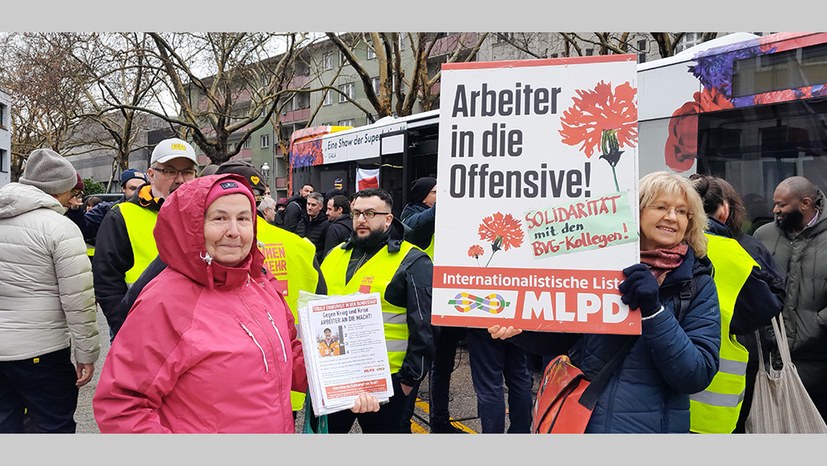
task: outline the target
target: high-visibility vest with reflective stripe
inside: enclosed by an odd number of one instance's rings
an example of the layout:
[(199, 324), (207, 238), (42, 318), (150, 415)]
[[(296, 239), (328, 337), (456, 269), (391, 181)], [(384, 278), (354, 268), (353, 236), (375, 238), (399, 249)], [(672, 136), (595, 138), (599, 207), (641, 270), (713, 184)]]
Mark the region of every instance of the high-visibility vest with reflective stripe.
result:
[[(316, 250), (314, 244), (310, 241), (284, 229), (273, 226), (260, 216), (257, 216), (257, 234), (258, 246), (265, 258), (264, 264), (278, 281), (285, 283), (283, 295), (294, 318), (294, 322), (298, 325), (297, 302), (300, 289), (312, 293), (316, 293), (319, 277), (313, 263)], [(301, 392), (291, 391), (291, 404), (294, 411), (301, 410), (305, 402), (306, 394)]]
[(737, 297), (753, 268), (759, 265), (735, 239), (707, 234), (708, 242), (708, 256), (714, 267), (713, 279), (717, 289), (721, 319), (721, 343), (719, 353), (719, 369), (709, 386), (704, 390), (690, 396), (690, 431), (698, 433), (732, 433), (736, 425), (742, 404), (746, 382), (746, 368), (749, 354), (745, 347), (739, 343), (730, 331), (730, 326)]
[(358, 292), (365, 293), (379, 292), (381, 301), (387, 352), (389, 360), (390, 372), (395, 373), (400, 370), (407, 350), (408, 333), (406, 309), (389, 303), (384, 297), (388, 285), (406, 256), (415, 247), (410, 243), (403, 241), (399, 252), (390, 254), (385, 246), (358, 269), (346, 284), (345, 279), (348, 265), (352, 254), (352, 249), (345, 250), (340, 247), (335, 247), (328, 253), (321, 266), (322, 272), (326, 282), (329, 295), (346, 295)]
[(153, 231), (157, 218), (158, 212), (150, 209), (141, 207), (130, 202), (124, 202), (113, 205), (112, 209), (119, 209), (123, 217), (133, 254), (133, 266), (125, 273), (125, 281), (127, 285), (132, 285), (140, 276), (145, 269), (158, 254), (157, 247)]

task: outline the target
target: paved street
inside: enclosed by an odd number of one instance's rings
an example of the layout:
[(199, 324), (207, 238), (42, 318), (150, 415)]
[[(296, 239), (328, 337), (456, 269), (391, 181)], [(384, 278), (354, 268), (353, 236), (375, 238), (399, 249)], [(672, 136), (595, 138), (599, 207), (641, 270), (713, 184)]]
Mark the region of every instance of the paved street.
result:
[[(481, 427), (476, 408), (476, 398), (471, 380), (467, 349), (462, 345), (457, 352), (455, 370), (452, 376), (450, 409), (452, 416), (460, 422), (460, 427), (470, 433), (477, 433), (481, 431)], [(77, 433), (99, 433), (92, 410), (92, 399), (100, 374), (104, 359), (109, 349), (108, 327), (102, 312), (98, 309), (98, 320), (101, 338), (101, 356), (97, 364), (93, 380), (88, 384), (80, 389), (78, 405), (75, 417), (77, 424)], [(420, 400), (417, 404), (412, 431), (416, 433), (428, 433), (428, 383), (426, 378), (420, 388)], [(297, 421), (297, 430), (301, 431), (304, 417), (300, 415)], [(354, 425), (353, 433), (359, 432), (358, 425)]]

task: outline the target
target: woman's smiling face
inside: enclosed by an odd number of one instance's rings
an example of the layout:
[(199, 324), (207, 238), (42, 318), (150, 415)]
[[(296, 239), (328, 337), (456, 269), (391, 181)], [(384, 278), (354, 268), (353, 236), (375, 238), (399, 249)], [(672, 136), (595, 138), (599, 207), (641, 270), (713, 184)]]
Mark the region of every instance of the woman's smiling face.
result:
[(683, 241), (690, 216), (688, 203), (683, 196), (666, 193), (657, 197), (648, 205), (643, 208), (640, 214), (641, 250), (649, 250), (671, 248)]

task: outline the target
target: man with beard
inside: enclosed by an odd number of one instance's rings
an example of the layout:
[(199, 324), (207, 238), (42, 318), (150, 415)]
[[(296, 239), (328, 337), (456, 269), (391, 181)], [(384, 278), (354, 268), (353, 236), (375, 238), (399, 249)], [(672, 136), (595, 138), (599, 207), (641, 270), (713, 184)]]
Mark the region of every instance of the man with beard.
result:
[(804, 385), (823, 418), (827, 419), (827, 233), (827, 222), (823, 217), (824, 195), (813, 183), (801, 176), (794, 176), (781, 181), (773, 195), (775, 223), (766, 224), (756, 230), (754, 236), (762, 241), (786, 275), (786, 297), (782, 313), (789, 341), (791, 356)]
[(387, 191), (377, 188), (363, 190), (355, 194), (351, 207), (350, 216), (353, 220), (354, 231), (349, 239), (329, 252), (321, 266), (329, 295), (341, 295), (379, 292), (381, 299), (386, 343), (394, 394), (376, 413), (360, 414), (344, 411), (328, 414), (329, 433), (348, 433), (357, 418), (363, 433), (401, 433), (405, 408), (405, 400), (412, 390), (426, 375), (434, 353), (434, 343), (431, 324), (432, 273), (434, 268), (431, 259), (422, 251), (403, 239), (405, 226), (392, 215), (393, 199)]

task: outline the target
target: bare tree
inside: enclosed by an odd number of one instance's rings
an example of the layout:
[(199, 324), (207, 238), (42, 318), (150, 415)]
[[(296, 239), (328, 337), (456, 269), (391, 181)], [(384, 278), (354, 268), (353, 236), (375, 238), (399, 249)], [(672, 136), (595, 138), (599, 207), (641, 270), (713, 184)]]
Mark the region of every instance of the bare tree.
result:
[[(686, 32), (665, 33), (649, 32), (560, 32), (558, 33), (495, 33), (497, 42), (506, 43), (527, 58), (540, 58), (582, 56), (590, 54), (597, 55), (637, 53), (645, 52), (644, 48), (638, 47), (638, 41), (653, 42), (657, 43), (659, 56), (663, 58), (673, 56), (677, 51), (677, 46), (685, 36)], [(702, 33), (701, 43), (715, 38), (718, 33)]]
[[(440, 98), (436, 86), (441, 76), (440, 64), (445, 63), (473, 61), (488, 33), (416, 33), (378, 32), (337, 34), (328, 31), (327, 36), (342, 53), (359, 78), (368, 100), (379, 117), (394, 115), (403, 116), (411, 115), (418, 102), (424, 111), (433, 109)], [(369, 47), (375, 55), (378, 71), (378, 92), (374, 88), (371, 77), (364, 63), (354, 52), (360, 46)], [(401, 44), (403, 39), (411, 51), (406, 54)]]
[(88, 82), (83, 68), (70, 57), (75, 44), (74, 39), (56, 34), (13, 33), (4, 36), (0, 45), (0, 85), (10, 96), (12, 101), (11, 180), (17, 180), (21, 174), (24, 161), (35, 148), (48, 147), (60, 153), (70, 148), (69, 142), (70, 136), (79, 119), (79, 115), (84, 114), (84, 82)]
[[(141, 109), (159, 116), (180, 127), (201, 148), (213, 164), (220, 164), (237, 154), (244, 143), (254, 132), (278, 118), (278, 111), (294, 94), (308, 90), (290, 88), (297, 49), (307, 40), (304, 33), (182, 33), (170, 34), (148, 33), (155, 45), (154, 51), (167, 77), (170, 90), (179, 108), (179, 115), (173, 118), (146, 108)], [(240, 134), (238, 144), (231, 148), (228, 140), (236, 133)]]
[(149, 39), (145, 33), (123, 33), (101, 34), (96, 33), (81, 35), (79, 44), (70, 55), (84, 70), (90, 85), (82, 86), (88, 110), (82, 117), (99, 125), (104, 131), (105, 137), (85, 141), (109, 149), (113, 159), (109, 183), (122, 171), (129, 168), (129, 153), (141, 147), (140, 132), (145, 127), (140, 109), (151, 102), (160, 83), (161, 73), (157, 67), (153, 67), (146, 52)]

